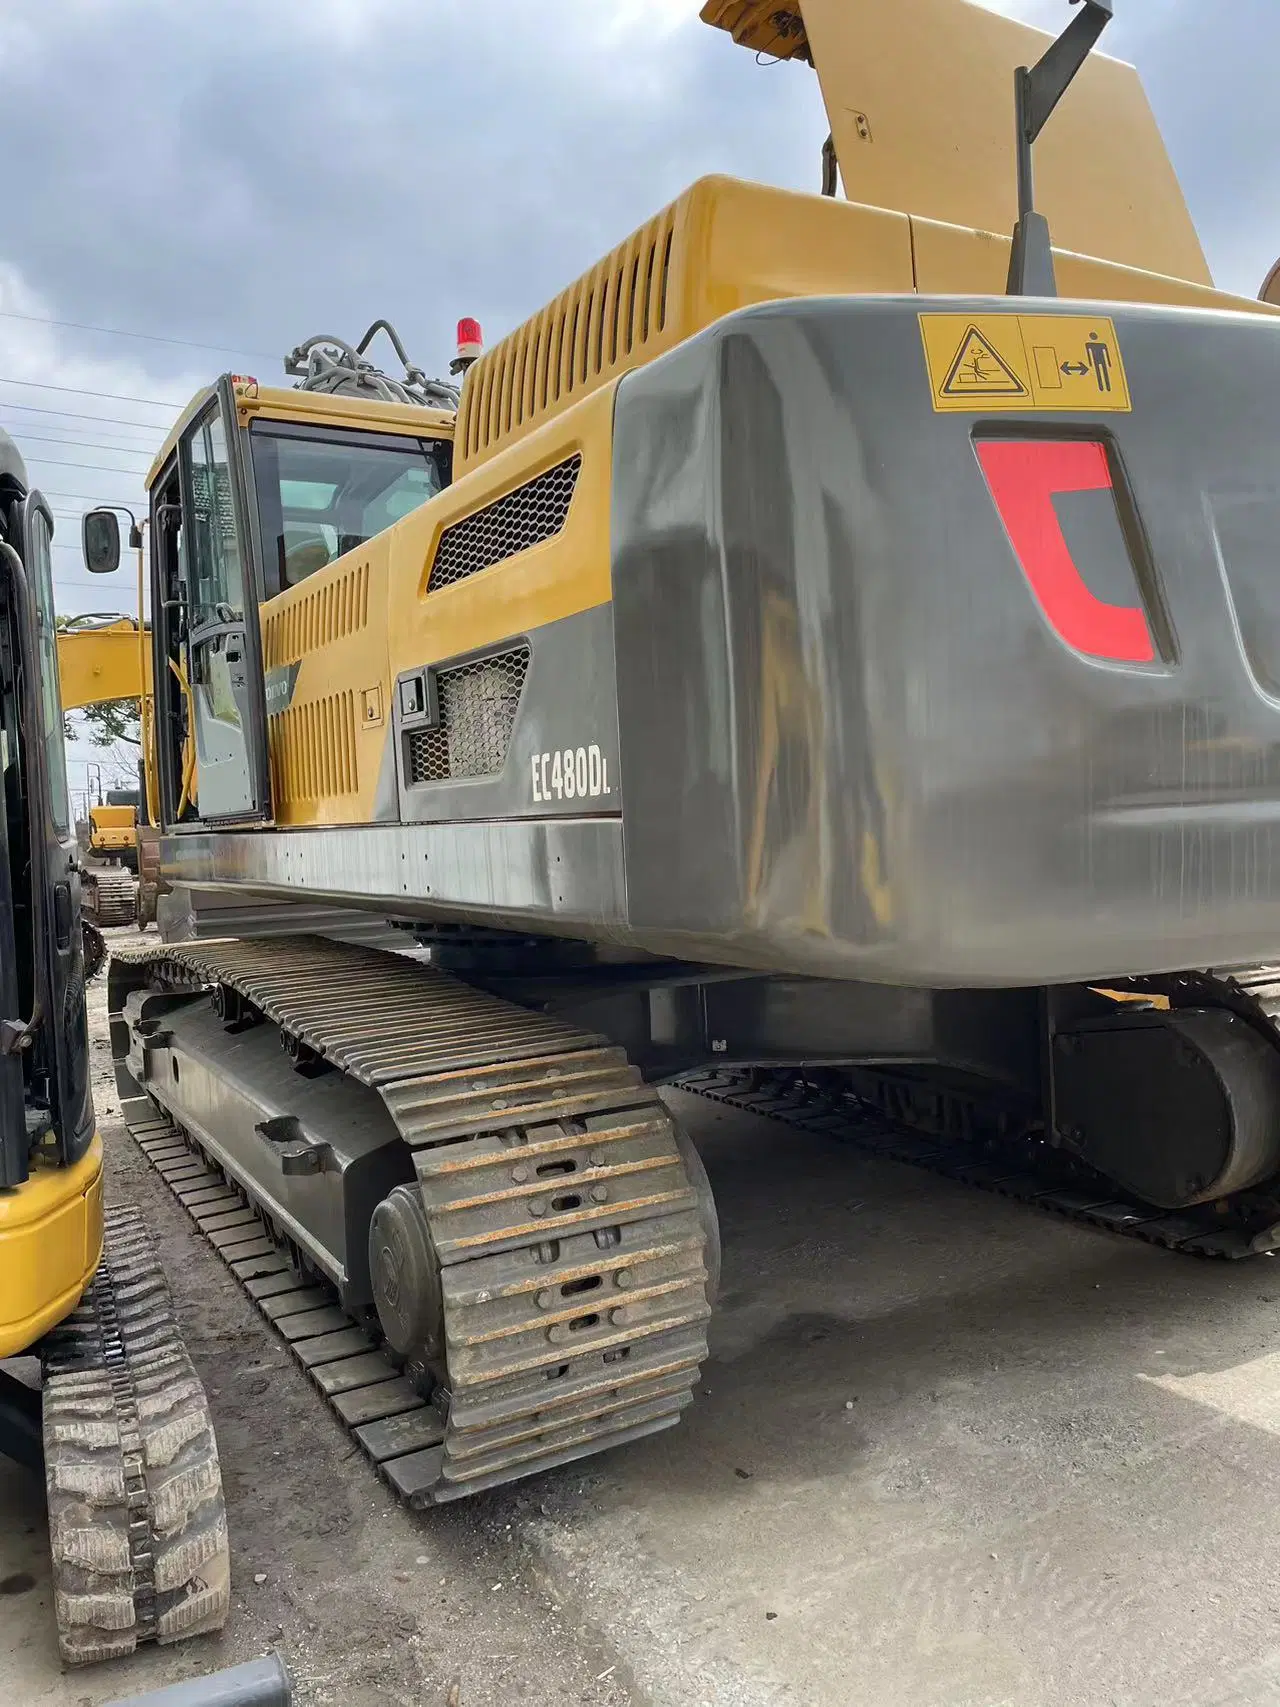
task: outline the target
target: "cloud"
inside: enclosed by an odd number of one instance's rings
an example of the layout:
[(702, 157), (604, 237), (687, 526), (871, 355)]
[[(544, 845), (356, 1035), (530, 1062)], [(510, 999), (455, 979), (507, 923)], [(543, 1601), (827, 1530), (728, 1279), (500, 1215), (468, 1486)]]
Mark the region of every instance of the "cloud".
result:
[[(167, 331), (246, 348), (240, 360), (267, 368), (302, 336), (319, 329), (356, 335), (379, 313), (398, 322), (417, 359), (438, 371), (447, 362), (456, 317), (475, 313), (493, 338), (518, 321), (702, 171), (721, 169), (796, 186), (814, 186), (825, 123), (815, 81), (803, 66), (764, 66), (697, 21), (695, 0), (567, 0), (538, 8), (493, 0), (222, 0), (216, 7), (182, 8), (160, 0), (6, 0), (0, 45), (0, 150), (23, 161), (0, 246), (63, 317)], [(1121, 13), (1105, 44), (1141, 64), (1208, 240), (1236, 286), (1257, 287), (1255, 256), (1272, 238), (1242, 244), (1240, 228), (1258, 229), (1275, 200), (1261, 81), (1280, 27), (1272, 0), (1239, 0), (1211, 16), (1188, 0), (1152, 0)], [(999, 9), (1054, 29), (1073, 16), (1060, 0), (998, 0)], [(167, 376), (186, 364), (157, 350), (146, 356), (151, 372)]]
[[(56, 600), (62, 614), (136, 608), (135, 582), (128, 566), (112, 579), (91, 580), (81, 561), (78, 517), (95, 503), (124, 502), (141, 517), (146, 504), (141, 476), (177, 410), (204, 379), (193, 372), (162, 385), (137, 361), (86, 357), (68, 353), (60, 330), (47, 324), (55, 305), (31, 288), (13, 263), (0, 262), (0, 419), (22, 452), (30, 481), (45, 494), (54, 512), (54, 561)], [(77, 809), (90, 767), (96, 767), (105, 786), (130, 785), (135, 761), (126, 745), (105, 753), (79, 737), (68, 744), (68, 768)], [(166, 407), (127, 402), (122, 399), (171, 397)]]

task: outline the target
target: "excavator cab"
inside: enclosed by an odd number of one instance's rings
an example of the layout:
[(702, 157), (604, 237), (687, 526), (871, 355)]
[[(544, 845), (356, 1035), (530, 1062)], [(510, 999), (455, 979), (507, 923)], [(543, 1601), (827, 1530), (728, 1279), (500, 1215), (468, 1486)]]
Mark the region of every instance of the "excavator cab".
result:
[[(353, 559), (361, 547), (447, 487), (452, 477), (453, 421), (459, 390), (448, 382), (428, 379), (407, 357), (392, 327), (379, 320), (355, 347), (331, 338), (307, 339), (286, 356), (285, 370), (298, 379), (294, 388), (269, 387), (248, 376), (226, 374), (194, 398), (161, 448), (146, 479), (150, 493), (150, 602), (156, 618), (153, 640), (154, 709), (148, 720), (156, 787), (153, 805), (158, 825), (255, 824), (272, 820), (273, 767), (268, 745), (268, 718), (288, 705), (290, 635), (261, 631), (257, 605), (309, 581), (339, 559)], [(94, 511), (86, 519), (86, 564), (119, 562), (118, 525), (111, 511)], [(348, 596), (334, 601), (317, 620), (351, 634), (367, 620), (369, 587), (357, 574)], [(404, 368), (403, 378), (390, 379), (365, 353), (378, 331), (386, 331)]]

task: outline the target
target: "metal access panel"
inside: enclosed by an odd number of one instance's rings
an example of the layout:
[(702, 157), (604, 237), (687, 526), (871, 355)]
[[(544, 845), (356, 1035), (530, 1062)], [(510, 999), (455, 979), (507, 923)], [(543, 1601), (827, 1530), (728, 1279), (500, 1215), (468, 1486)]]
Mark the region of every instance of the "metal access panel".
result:
[(637, 941), (694, 958), (922, 985), (1017, 985), (1245, 962), (1280, 953), (1280, 329), (1250, 315), (1053, 301), (880, 298), (788, 302), (744, 311), (622, 381), (615, 416), (614, 590), (628, 933)]

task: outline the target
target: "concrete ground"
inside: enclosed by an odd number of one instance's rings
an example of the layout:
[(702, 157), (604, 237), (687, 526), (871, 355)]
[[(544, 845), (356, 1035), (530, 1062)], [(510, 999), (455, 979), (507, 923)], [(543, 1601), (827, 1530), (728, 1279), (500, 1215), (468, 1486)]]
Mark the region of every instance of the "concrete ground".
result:
[(233, 1536), (234, 1610), (227, 1634), (178, 1653), (151, 1653), (107, 1673), (62, 1674), (52, 1636), (39, 1490), (0, 1465), (0, 1701), (82, 1707), (280, 1646), (299, 1678), (299, 1701), (357, 1707), (489, 1702), (831, 1707), (1248, 1707), (1280, 1699), (1280, 1551), (1273, 1514), (1280, 1485), (1280, 1274), (1271, 1260), (1216, 1266), (1115, 1239), (681, 1095), (672, 1098), (703, 1148), (720, 1204), (725, 1243), (723, 1292), (703, 1394), (679, 1429), (580, 1467), (421, 1517), (395, 1508), (111, 1118), (100, 1091), (116, 1193), (144, 1203), (157, 1231), (191, 1349), (213, 1397)]
[(597, 1464), (588, 1501), (554, 1493), (554, 1517), (527, 1516), (547, 1581), (585, 1623), (608, 1630), (641, 1700), (825, 1707), (1240, 1707), (1280, 1701), (1280, 1267), (1271, 1259), (1216, 1265), (1113, 1238), (894, 1164), (880, 1162), (684, 1096), (673, 1100), (697, 1137), (719, 1201), (725, 1248), (723, 1291), (703, 1397), (681, 1430)]

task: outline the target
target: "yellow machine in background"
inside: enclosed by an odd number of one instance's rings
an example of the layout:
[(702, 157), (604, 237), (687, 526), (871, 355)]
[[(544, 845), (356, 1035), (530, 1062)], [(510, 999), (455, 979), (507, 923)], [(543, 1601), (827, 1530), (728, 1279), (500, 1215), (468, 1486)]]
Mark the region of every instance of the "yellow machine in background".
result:
[(137, 870), (137, 791), (109, 790), (105, 803), (89, 807), (90, 838), (89, 843), (91, 852), (110, 861), (116, 861), (132, 870)]
[(64, 709), (69, 712), (100, 704), (131, 702), (138, 706), (140, 738), (139, 755), (139, 789), (108, 791), (106, 800), (89, 806), (82, 885), (86, 927), (86, 958), (91, 974), (100, 966), (106, 949), (97, 927), (124, 925), (154, 917), (153, 881), (139, 885), (140, 823), (155, 822), (146, 812), (146, 802), (154, 796), (150, 739), (152, 706), (150, 632), (140, 617), (143, 606), (142, 553), (139, 545), (139, 616), (91, 615), (70, 619), (59, 628), (57, 643)]

